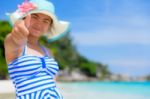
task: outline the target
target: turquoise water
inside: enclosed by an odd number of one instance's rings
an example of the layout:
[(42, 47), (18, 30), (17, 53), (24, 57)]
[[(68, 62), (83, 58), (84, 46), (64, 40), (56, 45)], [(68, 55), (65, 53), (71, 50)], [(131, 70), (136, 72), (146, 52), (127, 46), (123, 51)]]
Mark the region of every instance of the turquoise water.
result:
[(71, 83), (62, 83), (58, 84), (58, 88), (59, 86), (61, 90), (63, 95), (64, 95), (64, 99), (150, 99), (150, 82), (73, 82)]
[[(150, 82), (79, 82), (63, 83), (61, 82), (57, 84), (64, 97), (64, 99), (150, 99)], [(0, 99), (15, 99), (15, 94), (13, 93), (10, 93), (6, 94), (0, 94)]]

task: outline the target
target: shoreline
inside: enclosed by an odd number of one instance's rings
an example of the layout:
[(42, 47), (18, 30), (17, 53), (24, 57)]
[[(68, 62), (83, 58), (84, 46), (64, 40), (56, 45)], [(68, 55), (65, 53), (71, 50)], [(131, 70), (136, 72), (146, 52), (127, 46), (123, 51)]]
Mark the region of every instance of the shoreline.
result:
[[(15, 89), (13, 85), (13, 82), (10, 80), (0, 80), (0, 94), (14, 93), (15, 93)], [(121, 82), (131, 83), (129, 82), (140, 82), (138, 83), (142, 82), (140, 83), (146, 82), (150, 82), (150, 81), (112, 81), (106, 80), (100, 81), (100, 80), (97, 82), (115, 82), (117, 83), (118, 82), (122, 83)], [(58, 80), (57, 84), (63, 83), (74, 82), (96, 82), (98, 81), (97, 80), (89, 81), (60, 81)]]
[[(92, 96), (92, 99), (99, 99), (96, 97), (100, 97), (103, 99), (112, 99), (110, 98), (116, 99), (120, 99), (120, 97), (123, 97), (123, 99), (149, 99), (150, 96), (149, 91), (150, 86), (150, 82), (146, 83), (140, 82), (135, 83), (129, 82), (119, 82), (102, 81), (90, 83), (91, 82), (85, 81), (84, 83), (80, 83), (80, 81), (76, 83), (77, 82), (62, 82), (58, 81), (57, 83), (58, 83), (57, 85), (61, 92), (64, 97), (64, 99), (83, 99), (83, 97), (87, 99), (91, 99)], [(0, 99), (15, 99), (15, 93), (12, 81), (10, 80), (0, 80)], [(132, 86), (134, 87), (131, 87)]]

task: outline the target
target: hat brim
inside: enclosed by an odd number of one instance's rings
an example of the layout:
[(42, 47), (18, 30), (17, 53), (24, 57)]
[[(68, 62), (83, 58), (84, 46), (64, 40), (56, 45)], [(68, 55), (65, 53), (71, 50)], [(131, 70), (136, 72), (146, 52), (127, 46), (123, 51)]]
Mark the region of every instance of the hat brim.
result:
[(33, 10), (31, 11), (30, 11), (27, 13), (21, 16), (21, 14), (20, 16), (18, 11), (17, 11), (11, 14), (10, 15), (10, 20), (12, 23), (12, 25), (18, 20), (23, 18), (29, 14), (36, 13), (41, 13), (47, 15), (51, 17), (53, 21), (52, 28), (51, 26), (47, 33), (44, 33), (44, 36), (47, 38), (48, 42), (52, 42), (61, 38), (70, 31), (70, 23), (65, 21), (58, 21), (58, 20), (55, 14), (49, 12), (45, 10)]

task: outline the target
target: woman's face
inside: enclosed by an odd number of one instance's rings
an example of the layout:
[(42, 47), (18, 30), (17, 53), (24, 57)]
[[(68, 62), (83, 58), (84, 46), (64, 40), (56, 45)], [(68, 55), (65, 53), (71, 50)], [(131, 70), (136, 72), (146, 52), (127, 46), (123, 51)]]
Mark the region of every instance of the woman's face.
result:
[(33, 13), (35, 14), (31, 14), (31, 17), (29, 29), (30, 34), (28, 35), (31, 35), (35, 37), (39, 37), (43, 35), (44, 33), (48, 31), (48, 30), (51, 26), (52, 22), (52, 19), (48, 16), (44, 14), (38, 13)]

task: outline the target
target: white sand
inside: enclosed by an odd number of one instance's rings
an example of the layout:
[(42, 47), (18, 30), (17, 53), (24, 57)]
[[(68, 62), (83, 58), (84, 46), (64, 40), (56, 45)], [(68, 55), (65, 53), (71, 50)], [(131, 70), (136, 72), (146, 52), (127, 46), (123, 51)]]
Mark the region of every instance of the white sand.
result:
[(14, 93), (15, 91), (14, 86), (13, 88), (13, 83), (9, 80), (0, 80), (0, 94), (10, 93)]

